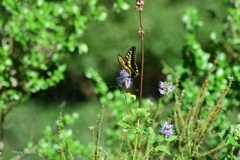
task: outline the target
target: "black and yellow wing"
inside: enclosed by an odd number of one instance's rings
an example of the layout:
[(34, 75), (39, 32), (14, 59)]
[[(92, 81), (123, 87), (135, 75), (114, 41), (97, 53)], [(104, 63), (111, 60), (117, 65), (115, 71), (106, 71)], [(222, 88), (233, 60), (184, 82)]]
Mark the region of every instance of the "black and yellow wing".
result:
[(118, 54), (118, 60), (123, 69), (130, 74), (135, 77), (139, 76), (139, 72), (136, 62), (136, 47), (134, 46), (130, 48), (126, 54), (124, 58), (122, 55)]

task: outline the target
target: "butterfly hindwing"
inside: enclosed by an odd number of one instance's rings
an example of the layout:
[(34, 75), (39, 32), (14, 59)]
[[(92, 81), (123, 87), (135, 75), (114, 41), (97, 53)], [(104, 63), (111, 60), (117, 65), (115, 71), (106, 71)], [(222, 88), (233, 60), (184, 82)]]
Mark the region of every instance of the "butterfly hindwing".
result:
[(126, 54), (125, 57), (122, 57), (119, 53), (118, 56), (118, 60), (120, 64), (127, 72), (135, 77), (139, 76), (139, 72), (136, 62), (136, 47), (134, 46), (130, 48)]
[(139, 71), (136, 63), (136, 47), (134, 46), (129, 50), (132, 50), (131, 63), (131, 67), (133, 72), (133, 76), (136, 77), (139, 75)]

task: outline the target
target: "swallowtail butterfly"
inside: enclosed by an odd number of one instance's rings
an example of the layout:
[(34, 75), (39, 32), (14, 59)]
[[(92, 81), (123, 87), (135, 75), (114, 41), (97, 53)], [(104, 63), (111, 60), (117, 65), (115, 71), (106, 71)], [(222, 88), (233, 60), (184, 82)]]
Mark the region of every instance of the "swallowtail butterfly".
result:
[(134, 46), (130, 48), (126, 54), (124, 58), (122, 55), (118, 54), (117, 57), (120, 64), (124, 70), (130, 74), (135, 77), (139, 76), (139, 72), (136, 62), (136, 47)]

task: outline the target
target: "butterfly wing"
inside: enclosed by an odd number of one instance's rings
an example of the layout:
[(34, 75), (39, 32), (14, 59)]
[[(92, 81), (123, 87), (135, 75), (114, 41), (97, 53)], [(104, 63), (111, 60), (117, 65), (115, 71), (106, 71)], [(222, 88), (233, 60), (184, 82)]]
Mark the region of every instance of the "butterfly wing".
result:
[(121, 56), (123, 55), (118, 54), (117, 57), (119, 62), (123, 69), (126, 69), (124, 70), (130, 74), (132, 74), (132, 70), (130, 69), (128, 65), (128, 61), (123, 57)]
[(128, 65), (130, 66), (132, 67), (130, 67), (132, 71), (132, 75), (135, 77), (139, 76), (139, 72), (136, 62), (136, 47), (135, 46), (131, 47), (126, 55), (126, 59), (128, 55), (130, 55), (128, 59)]

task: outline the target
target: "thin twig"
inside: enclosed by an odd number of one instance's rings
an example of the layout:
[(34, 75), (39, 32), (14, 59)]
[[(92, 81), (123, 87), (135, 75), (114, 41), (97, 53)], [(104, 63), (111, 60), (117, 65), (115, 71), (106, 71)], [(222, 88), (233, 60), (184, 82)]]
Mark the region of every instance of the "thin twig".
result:
[(140, 55), (142, 55), (141, 68), (141, 73), (140, 88), (140, 93), (139, 104), (139, 108), (141, 108), (142, 102), (142, 92), (143, 84), (144, 68), (144, 33), (143, 29), (142, 22), (141, 12), (139, 12), (139, 19), (140, 25), (139, 32), (141, 39), (141, 50), (142, 54)]
[(58, 124), (58, 142), (59, 146), (60, 150), (59, 148), (60, 156), (60, 160), (62, 160), (63, 150), (61, 143), (61, 138), (60, 133), (61, 135), (61, 129), (62, 115), (62, 108), (59, 112), (59, 117), (58, 121), (59, 119)]

